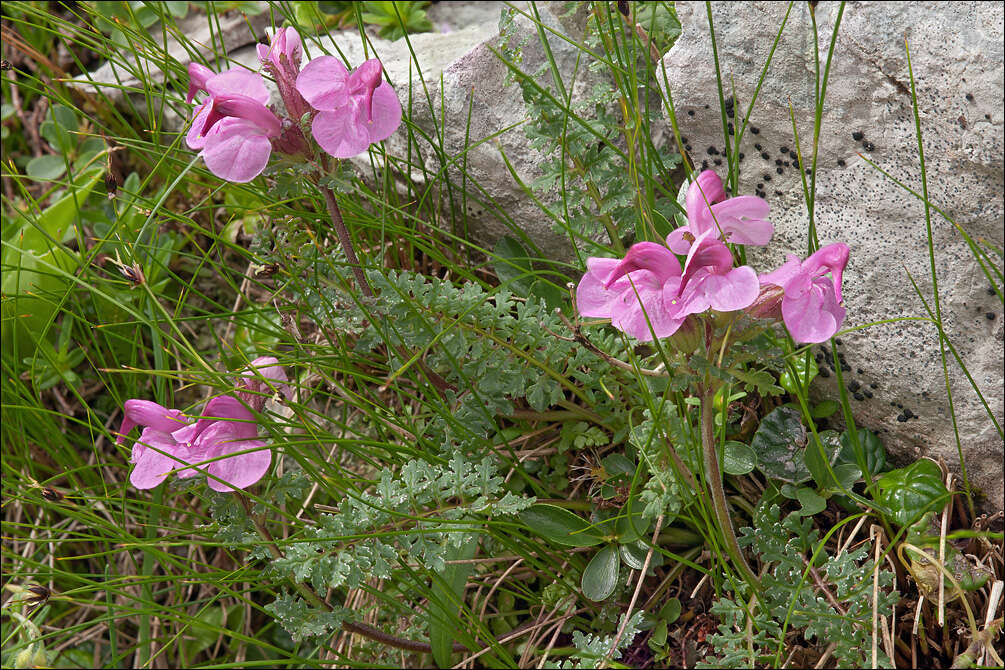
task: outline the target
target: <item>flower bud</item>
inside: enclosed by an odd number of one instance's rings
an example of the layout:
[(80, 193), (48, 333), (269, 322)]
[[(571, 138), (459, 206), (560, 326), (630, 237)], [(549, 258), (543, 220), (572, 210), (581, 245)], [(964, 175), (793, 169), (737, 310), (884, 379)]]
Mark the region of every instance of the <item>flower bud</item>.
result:
[(752, 304), (744, 309), (751, 317), (759, 319), (770, 319), (781, 320), (782, 316), (781, 305), (784, 294), (782, 287), (772, 284), (762, 284), (758, 296)]

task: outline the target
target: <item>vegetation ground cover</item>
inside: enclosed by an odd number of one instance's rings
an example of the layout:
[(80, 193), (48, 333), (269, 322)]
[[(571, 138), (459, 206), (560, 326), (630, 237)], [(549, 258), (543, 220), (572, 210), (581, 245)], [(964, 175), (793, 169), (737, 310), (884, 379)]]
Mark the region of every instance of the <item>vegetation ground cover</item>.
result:
[[(582, 3), (504, 9), (495, 52), (529, 111), (521, 131), (542, 157), (540, 178), (521, 187), (573, 249), (567, 259), (549, 258), (493, 203), (442, 141), (446, 123), (428, 89), (324, 52), (319, 35), (336, 26), (398, 40), (431, 27), (423, 3), (8, 2), (3, 7), (3, 620), (3, 667), (429, 667), (794, 667), (1001, 665), (1002, 517), (980, 516), (967, 484), (930, 459), (894, 464), (876, 434), (856, 425), (847, 396), (819, 399), (809, 391), (825, 359), (840, 376), (840, 255), (807, 231), (807, 258), (791, 268), (819, 291), (818, 317), (834, 316), (833, 329), (789, 317), (787, 281), (754, 281), (758, 302), (743, 303), (745, 227), (729, 228), (719, 205), (737, 201), (738, 155), (727, 152), (718, 188), (701, 181), (681, 139), (672, 99), (661, 85), (660, 59), (681, 31), (672, 3)], [(262, 68), (283, 101), (267, 106), (245, 70), (239, 91), (212, 79), (232, 66), (221, 42), (187, 69), (169, 54), (168, 37), (203, 55), (174, 25), (193, 12), (213, 24), (229, 13), (269, 13)], [(468, 202), (497, 213), (509, 232), (488, 249), (463, 234)], [(134, 74), (140, 86), (74, 86), (104, 61)], [(723, 121), (742, 135), (756, 99), (741, 108), (720, 80)], [(1002, 250), (978, 247), (974, 255), (1001, 299)], [(294, 40), (327, 68), (317, 90), (303, 84), (298, 53)], [(403, 152), (387, 150), (392, 106), (382, 87), (398, 91)], [(559, 34), (541, 17), (544, 10), (582, 18), (583, 36)], [(570, 80), (551, 54), (558, 39), (576, 46), (581, 63)], [(814, 143), (792, 138), (801, 166), (815, 166)], [(691, 311), (651, 298), (649, 276)], [(824, 107), (828, 62), (816, 63), (818, 110)], [(195, 458), (171, 461), (184, 445), (208, 445)], [(803, 170), (807, 206), (812, 213), (813, 170)], [(525, 69), (531, 48), (546, 54), (540, 68)], [(585, 99), (572, 95), (579, 76), (591, 83)], [(419, 108), (438, 125), (433, 130), (413, 122)], [(656, 126), (669, 127), (673, 140), (658, 144)]]

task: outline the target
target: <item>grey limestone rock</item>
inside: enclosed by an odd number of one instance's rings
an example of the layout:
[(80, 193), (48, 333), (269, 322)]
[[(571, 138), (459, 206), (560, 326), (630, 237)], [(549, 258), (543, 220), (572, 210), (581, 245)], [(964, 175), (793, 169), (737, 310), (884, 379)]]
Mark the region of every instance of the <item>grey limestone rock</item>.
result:
[[(849, 392), (858, 424), (878, 432), (893, 455), (904, 460), (922, 455), (944, 460), (958, 473), (960, 464), (946, 392), (938, 334), (911, 282), (934, 309), (923, 202), (892, 182), (881, 170), (920, 194), (922, 183), (905, 47), (908, 40), (920, 111), (930, 201), (956, 224), (932, 210), (935, 263), (945, 331), (987, 402), (988, 412), (948, 351), (946, 356), (962, 451), (970, 480), (984, 492), (988, 509), (1003, 509), (1003, 442), (995, 423), (1003, 425), (1003, 318), (1001, 301), (994, 295), (960, 231), (999, 250), (1003, 244), (1003, 6), (997, 3), (848, 3), (843, 14), (828, 80), (816, 166), (815, 223), (821, 245), (844, 240), (852, 249), (843, 284), (848, 314), (844, 328), (862, 328), (841, 337), (846, 364), (845, 383), (859, 390)], [(793, 154), (796, 145), (789, 111), (794, 115), (805, 164), (810, 168), (816, 83), (813, 34), (807, 2), (794, 4), (742, 138), (739, 192), (752, 193), (762, 186), (777, 233), (768, 248), (747, 250), (755, 268), (764, 272), (780, 265), (786, 253), (806, 255), (808, 215)], [(700, 166), (710, 145), (722, 150), (724, 143), (708, 21), (704, 4), (678, 2), (677, 7), (684, 33), (663, 60), (682, 133), (695, 149), (694, 161)], [(735, 88), (735, 129), (749, 104), (788, 6), (783, 3), (715, 3), (712, 12), (723, 80)], [(821, 71), (825, 65), (838, 3), (821, 3), (816, 7)]]

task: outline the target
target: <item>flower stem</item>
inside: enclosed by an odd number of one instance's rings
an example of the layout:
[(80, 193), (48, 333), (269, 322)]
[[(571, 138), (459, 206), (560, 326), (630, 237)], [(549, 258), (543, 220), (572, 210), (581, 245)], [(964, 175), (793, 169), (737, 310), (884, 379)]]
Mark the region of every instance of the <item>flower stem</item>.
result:
[(326, 206), (341, 245), (354, 275), (359, 288), (368, 298), (374, 295), (356, 255), (351, 238), (343, 220), (334, 192), (328, 187), (322, 186), (320, 189), (325, 200)]
[(701, 433), (706, 475), (715, 513), (722, 531), (727, 551), (735, 566), (741, 570), (745, 579), (756, 591), (760, 591), (759, 580), (743, 556), (736, 538), (724, 493), (722, 476), (719, 466), (719, 458), (714, 429), (714, 388), (710, 385), (703, 390), (701, 398)]

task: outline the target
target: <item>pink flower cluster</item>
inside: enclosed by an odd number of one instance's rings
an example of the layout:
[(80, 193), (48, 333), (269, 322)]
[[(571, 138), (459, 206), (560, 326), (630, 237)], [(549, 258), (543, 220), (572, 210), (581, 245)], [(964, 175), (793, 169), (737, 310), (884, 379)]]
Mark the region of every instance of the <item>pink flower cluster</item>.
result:
[(369, 146), (390, 136), (401, 124), (402, 108), (390, 84), (383, 81), (381, 63), (376, 59), (368, 60), (351, 73), (335, 57), (323, 56), (309, 62), (301, 72), (302, 49), (300, 37), (294, 28), (279, 29), (272, 37), (269, 46), (259, 45), (258, 51), (263, 67), (275, 80), (286, 113), (280, 116), (268, 106), (269, 94), (261, 75), (238, 67), (218, 74), (196, 62), (188, 66), (190, 81), (187, 102), (191, 104), (199, 92), (208, 94), (193, 110), (192, 124), (186, 136), (188, 147), (199, 151), (210, 171), (222, 179), (243, 183), (252, 180), (265, 169), (273, 150), (292, 155), (313, 156), (313, 150), (301, 131), (301, 120), (312, 114), (311, 133), (322, 150), (337, 158), (349, 158), (365, 151)]
[[(833, 336), (843, 321), (846, 312), (841, 304), (841, 277), (850, 252), (845, 244), (832, 244), (820, 249), (803, 262), (793, 255), (779, 270), (759, 276), (750, 266), (733, 267), (733, 255), (725, 243), (766, 245), (773, 234), (773, 225), (765, 219), (770, 209), (764, 200), (751, 196), (727, 198), (720, 178), (712, 171), (704, 171), (697, 176), (684, 197), (688, 224), (671, 232), (664, 245), (641, 241), (630, 248), (623, 259), (590, 257), (576, 293), (577, 309), (583, 317), (609, 318), (614, 327), (643, 342), (672, 335), (691, 317), (711, 309), (722, 313), (746, 309), (752, 316), (782, 318), (794, 339), (801, 342), (822, 342)], [(687, 255), (683, 268), (676, 254)]]
[(159, 486), (173, 470), (181, 478), (191, 477), (201, 472), (208, 475), (207, 480), (211, 489), (222, 492), (246, 488), (260, 479), (271, 465), (271, 452), (258, 435), (258, 427), (252, 410), (260, 411), (268, 394), (277, 389), (289, 396), (286, 372), (274, 357), (261, 357), (251, 362), (252, 369), (243, 373), (237, 383), (234, 394), (215, 397), (207, 403), (201, 415), (193, 420), (178, 410), (166, 408), (156, 403), (140, 399), (128, 399), (124, 405), (124, 417), (117, 440), (120, 445), (135, 426), (144, 427), (138, 440), (134, 443), (130, 461), (135, 464), (129, 480), (137, 489), (148, 489)]

